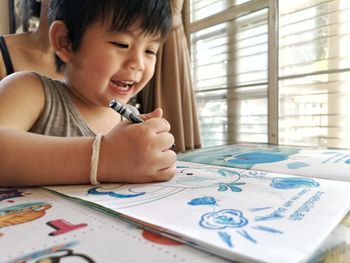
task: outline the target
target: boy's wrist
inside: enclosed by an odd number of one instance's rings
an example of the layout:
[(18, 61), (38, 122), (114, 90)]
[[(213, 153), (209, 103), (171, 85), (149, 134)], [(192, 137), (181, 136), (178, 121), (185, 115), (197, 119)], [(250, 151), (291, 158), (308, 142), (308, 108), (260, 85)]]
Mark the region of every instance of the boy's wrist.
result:
[(99, 162), (100, 148), (101, 142), (103, 135), (101, 134), (97, 134), (93, 142), (92, 147), (92, 151), (90, 167), (90, 183), (93, 185), (99, 185), (100, 183), (98, 179), (98, 166)]

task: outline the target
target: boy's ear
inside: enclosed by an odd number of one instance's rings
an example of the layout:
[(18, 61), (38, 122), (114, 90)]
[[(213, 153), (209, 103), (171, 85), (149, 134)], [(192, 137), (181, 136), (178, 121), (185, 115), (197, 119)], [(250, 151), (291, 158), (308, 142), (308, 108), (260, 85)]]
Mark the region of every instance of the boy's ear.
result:
[(50, 27), (49, 34), (51, 44), (55, 51), (57, 56), (65, 63), (66, 63), (70, 60), (71, 48), (71, 42), (68, 35), (68, 30), (64, 22), (62, 21), (54, 21), (51, 25)]

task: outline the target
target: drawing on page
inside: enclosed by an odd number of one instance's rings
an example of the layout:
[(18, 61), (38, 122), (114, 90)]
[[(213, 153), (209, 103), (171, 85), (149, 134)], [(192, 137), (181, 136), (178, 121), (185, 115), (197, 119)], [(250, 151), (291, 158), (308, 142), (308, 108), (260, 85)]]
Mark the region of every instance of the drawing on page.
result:
[(27, 196), (25, 195), (29, 195), (32, 193), (27, 193), (21, 188), (10, 188), (8, 189), (0, 189), (0, 202), (5, 200), (17, 198)]
[[(219, 239), (223, 242), (230, 248), (234, 248), (232, 237), (233, 232), (226, 229), (237, 229), (236, 232), (240, 236), (253, 243), (256, 244), (257, 240), (248, 231), (248, 229), (242, 229), (243, 227), (248, 226), (249, 220), (243, 214), (243, 212), (237, 209), (222, 209), (218, 211), (215, 211), (215, 207), (219, 207), (217, 200), (211, 196), (205, 196), (201, 197), (195, 198), (186, 203), (193, 206), (207, 205), (212, 206), (214, 211), (203, 214), (199, 220), (199, 225), (203, 228), (209, 230), (216, 230), (218, 235)], [(283, 232), (267, 226), (256, 225), (251, 227), (252, 229), (260, 231), (264, 231), (273, 234), (282, 234)], [(268, 208), (262, 209), (252, 209), (253, 212), (260, 211)]]
[[(295, 177), (269, 177), (267, 173), (247, 171), (248, 178), (252, 178), (268, 182), (270, 187), (277, 189), (284, 190), (297, 189), (301, 188), (303, 190), (300, 191), (281, 206), (266, 215), (256, 216), (252, 222), (267, 221), (286, 218), (288, 212), (290, 214), (288, 218), (290, 220), (301, 220), (312, 208), (320, 199), (322, 192), (317, 191), (314, 195), (311, 190), (313, 188), (318, 188), (320, 184), (311, 178)], [(188, 205), (195, 206), (199, 206), (208, 205), (212, 207), (214, 211), (208, 212), (202, 215), (199, 224), (202, 228), (213, 230), (217, 230), (220, 238), (228, 247), (233, 248), (234, 246), (231, 236), (233, 231), (224, 231), (225, 229), (242, 228), (248, 225), (249, 221), (240, 210), (231, 208), (225, 208), (215, 211), (215, 208), (220, 207), (219, 203), (215, 197), (211, 196), (203, 196), (194, 198), (187, 202)], [(282, 234), (283, 231), (268, 226), (256, 225), (251, 227), (253, 230), (264, 231), (271, 234)], [(257, 243), (257, 239), (245, 229), (241, 229), (236, 231), (240, 236), (253, 243)], [(250, 212), (260, 212), (264, 214), (267, 211), (271, 211), (272, 207), (262, 207), (258, 208), (251, 208)], [(309, 198), (301, 207), (291, 209), (295, 205), (296, 201), (304, 197)], [(305, 196), (308, 194), (312, 194), (311, 198)], [(245, 178), (244, 173), (240, 177)], [(249, 209), (245, 212), (245, 214), (249, 212)]]
[(87, 194), (91, 196), (106, 196), (116, 199), (113, 204), (119, 208), (130, 207), (146, 203), (155, 201), (180, 192), (186, 189), (205, 188), (215, 188), (220, 192), (228, 191), (237, 192), (242, 191), (241, 186), (245, 185), (245, 182), (238, 182), (241, 178), (240, 173), (236, 171), (225, 169), (214, 169), (192, 168), (185, 166), (179, 166), (177, 174), (173, 179), (167, 182), (156, 183), (151, 185), (147, 184), (131, 185), (121, 184), (111, 187), (92, 187), (87, 190)]
[(0, 228), (24, 223), (32, 221), (37, 219), (45, 215), (47, 209), (51, 208), (50, 204), (43, 202), (33, 202), (29, 203), (25, 203), (18, 205), (2, 208), (0, 210)]

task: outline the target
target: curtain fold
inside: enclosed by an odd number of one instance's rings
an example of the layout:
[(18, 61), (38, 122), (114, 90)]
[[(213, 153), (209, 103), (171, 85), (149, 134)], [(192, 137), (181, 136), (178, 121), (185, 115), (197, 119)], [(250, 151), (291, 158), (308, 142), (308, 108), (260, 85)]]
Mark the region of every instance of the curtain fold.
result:
[(192, 84), (190, 62), (190, 56), (186, 37), (182, 19), (182, 12), (184, 0), (172, 0), (173, 20), (173, 28), (166, 41), (159, 51), (157, 59), (157, 63), (154, 77), (149, 87), (145, 89), (142, 95), (142, 107), (145, 112), (150, 111), (157, 107), (161, 107), (164, 113), (164, 117), (171, 123), (171, 132), (175, 138), (175, 151), (180, 152), (200, 148), (201, 143), (194, 94)]

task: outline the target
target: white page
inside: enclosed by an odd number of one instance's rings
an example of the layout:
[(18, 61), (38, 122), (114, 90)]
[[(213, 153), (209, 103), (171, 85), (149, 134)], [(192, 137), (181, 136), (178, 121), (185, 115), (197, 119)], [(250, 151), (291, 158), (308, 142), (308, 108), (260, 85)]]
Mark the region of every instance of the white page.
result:
[(96, 187), (90, 185), (78, 186), (48, 187), (53, 190), (69, 196), (78, 198), (95, 203), (119, 213), (124, 216), (152, 225), (166, 233), (175, 235), (197, 246), (230, 259), (245, 261), (284, 262), (302, 262), (307, 260), (337, 225), (349, 209), (350, 201), (350, 184), (345, 182), (307, 178), (264, 172), (198, 164), (186, 162), (177, 162), (177, 174), (171, 181), (160, 183), (124, 185), (118, 184), (107, 184)]

